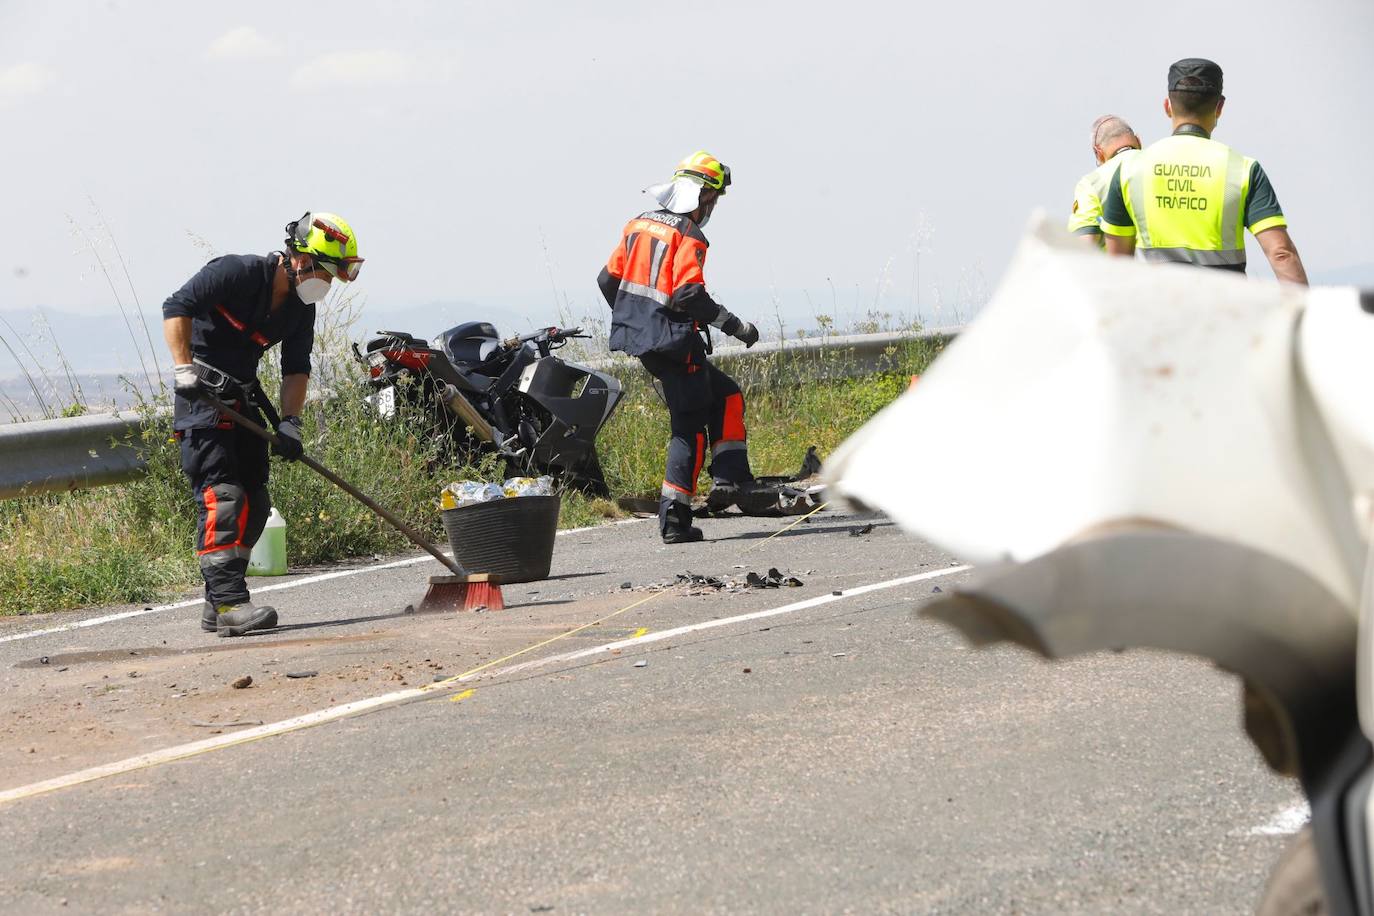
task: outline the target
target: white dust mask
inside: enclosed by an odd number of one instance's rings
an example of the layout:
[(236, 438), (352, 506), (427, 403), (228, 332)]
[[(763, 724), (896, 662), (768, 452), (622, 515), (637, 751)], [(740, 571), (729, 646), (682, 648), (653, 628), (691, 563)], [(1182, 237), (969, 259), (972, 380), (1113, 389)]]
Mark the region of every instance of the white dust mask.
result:
[(306, 304), (313, 304), (322, 301), (328, 293), (331, 285), (329, 281), (312, 276), (304, 280), (299, 281), (296, 285), (296, 294), (301, 301)]

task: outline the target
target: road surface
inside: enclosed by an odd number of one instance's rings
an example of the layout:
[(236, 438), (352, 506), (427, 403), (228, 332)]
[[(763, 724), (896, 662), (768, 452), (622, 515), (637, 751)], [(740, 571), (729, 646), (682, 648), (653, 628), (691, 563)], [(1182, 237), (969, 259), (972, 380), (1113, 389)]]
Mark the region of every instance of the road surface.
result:
[[(826, 511), (779, 534), (793, 519), (709, 518), (704, 543), (663, 548), (648, 520), (561, 535), (550, 580), (506, 587), (503, 612), (410, 614), (437, 563), (407, 556), (255, 583), (282, 614), (278, 631), (230, 641), (199, 632), (199, 607), (117, 608), (0, 621), (0, 895), (8, 912), (507, 912), (1246, 913), (1254, 907), (1268, 869), (1303, 816), (1296, 785), (1268, 774), (1240, 728), (1239, 683), (1198, 660), (1135, 652), (1048, 664), (1017, 648), (972, 651), (949, 628), (916, 616), (921, 606), (970, 575), (957, 558), (904, 536), (890, 523)], [(735, 581), (773, 566), (802, 580), (799, 588), (755, 589), (672, 583), (683, 573)]]

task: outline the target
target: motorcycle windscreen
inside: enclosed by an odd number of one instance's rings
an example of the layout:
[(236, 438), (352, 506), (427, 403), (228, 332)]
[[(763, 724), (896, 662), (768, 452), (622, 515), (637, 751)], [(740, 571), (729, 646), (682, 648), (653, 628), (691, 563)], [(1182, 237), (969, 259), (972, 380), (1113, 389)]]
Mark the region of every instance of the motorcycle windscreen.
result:
[(1080, 249), (1041, 217), (1021, 244), (992, 300), (912, 388), (847, 440), (827, 464), (826, 478), (837, 495), (887, 513), (904, 528), (975, 562), (1026, 560), (1046, 553), (1088, 528), (1132, 518), (1235, 542), (1273, 554), (1309, 574), (1353, 609), (1363, 549), (1353, 537), (1348, 487), (1330, 446), (1303, 440), (1322, 425), (1304, 396), (1294, 357), (1295, 332), (1307, 290), (1189, 266), (1151, 264)]

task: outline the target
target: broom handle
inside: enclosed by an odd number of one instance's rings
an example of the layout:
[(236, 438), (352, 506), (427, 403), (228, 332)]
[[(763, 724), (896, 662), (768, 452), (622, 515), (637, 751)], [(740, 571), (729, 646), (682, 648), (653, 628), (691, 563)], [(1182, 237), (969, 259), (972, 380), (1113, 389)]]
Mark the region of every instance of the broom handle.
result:
[[(308, 455), (302, 454), (298, 460), (346, 492), (393, 526), (418, 546), (426, 551), (457, 576), (466, 576), (467, 572), (453, 560), (442, 553), (411, 526), (326, 467)], [(204, 399), (246, 430), (274, 445), (278, 444), (277, 437), (262, 426), (227, 405), (212, 395), (205, 395)]]

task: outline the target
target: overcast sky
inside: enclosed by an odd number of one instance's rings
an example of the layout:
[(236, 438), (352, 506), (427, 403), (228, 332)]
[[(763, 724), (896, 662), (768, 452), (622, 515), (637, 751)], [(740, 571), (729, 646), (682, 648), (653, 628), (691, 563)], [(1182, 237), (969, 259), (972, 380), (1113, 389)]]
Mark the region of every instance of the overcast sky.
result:
[[(1374, 138), (1374, 2), (1129, 4), (713, 2), (681, 4), (537, 2), (324, 3), (0, 2), (0, 310), (38, 306), (89, 313), (115, 309), (90, 244), (109, 260), (117, 242), (145, 308), (152, 310), (214, 252), (266, 252), (280, 246), (282, 225), (308, 208), (338, 211), (354, 225), (367, 263), (356, 287), (371, 313), (464, 300), (519, 311), (532, 326), (556, 318), (555, 295), (578, 315), (602, 308), (593, 281), (627, 219), (646, 207), (639, 189), (666, 178), (682, 155), (705, 147), (732, 167), (736, 182), (709, 226), (708, 284), (729, 307), (758, 320), (777, 307), (797, 325), (818, 312), (849, 320), (873, 306), (912, 314), (916, 284), (927, 322), (974, 309), (997, 278), (1034, 207), (1065, 220), (1076, 179), (1093, 166), (1087, 129), (1099, 113), (1123, 114), (1149, 143), (1168, 129), (1161, 109), (1167, 65), (1181, 56), (1210, 56), (1225, 68), (1228, 103), (1216, 137), (1261, 160), (1271, 177), (1309, 271), (1320, 278), (1360, 266), (1374, 283), (1374, 194), (1369, 177)], [(1251, 239), (1251, 276), (1269, 276)]]

